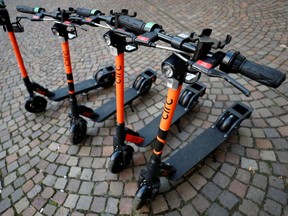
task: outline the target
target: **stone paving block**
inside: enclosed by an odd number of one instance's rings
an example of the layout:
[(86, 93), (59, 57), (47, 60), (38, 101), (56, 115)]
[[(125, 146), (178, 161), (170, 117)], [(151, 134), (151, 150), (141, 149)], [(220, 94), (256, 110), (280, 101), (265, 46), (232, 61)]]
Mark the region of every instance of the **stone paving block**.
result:
[(287, 204), (288, 195), (287, 192), (286, 192), (282, 190), (277, 189), (272, 187), (269, 187), (268, 191), (267, 196), (268, 197), (272, 199), (277, 202), (282, 204), (285, 205)]
[(251, 201), (249, 200), (244, 199), (242, 203), (239, 207), (239, 210), (245, 214), (246, 215), (251, 215), (249, 216), (257, 215), (259, 211), (259, 209), (257, 205)]
[(255, 187), (251, 186), (250, 187), (249, 189), (248, 189), (246, 197), (249, 199), (250, 199), (254, 202), (260, 205), (261, 205), (261, 204), (263, 201), (265, 196), (265, 192)]
[(197, 190), (201, 189), (207, 182), (207, 180), (200, 175), (196, 173), (192, 175), (189, 179), (189, 181), (193, 187)]
[(221, 204), (226, 207), (226, 208), (231, 209), (241, 200), (238, 198), (233, 194), (227, 191), (223, 191), (223, 192), (218, 198)]
[[(192, 200), (192, 204), (195, 209), (201, 213), (205, 212), (209, 207), (210, 206), (210, 202), (204, 197), (200, 194), (199, 194)], [(187, 206), (187, 209), (190, 209), (190, 207), (188, 208)]]
[(267, 199), (264, 205), (264, 210), (272, 215), (279, 216), (281, 215), (282, 210), (282, 206), (278, 203), (270, 199)]
[(94, 197), (93, 201), (91, 205), (91, 210), (94, 212), (99, 212), (97, 213), (103, 212), (103, 211), (105, 208), (106, 198), (100, 197)]
[(11, 202), (9, 198), (7, 198), (0, 201), (0, 213), (2, 213), (6, 210), (11, 206)]
[(58, 207), (48, 204), (44, 207), (43, 212), (44, 214), (50, 216), (54, 215), (55, 212), (57, 208)]
[(119, 201), (118, 199), (112, 198), (108, 198), (107, 203), (105, 208), (105, 212), (107, 213), (116, 214), (118, 212), (118, 208), (117, 208)]
[(25, 209), (29, 206), (29, 202), (27, 198), (25, 197), (23, 198), (14, 205), (17, 213), (19, 214)]
[(209, 215), (220, 215), (227, 216), (230, 214), (226, 211), (228, 210), (226, 210), (218, 205), (219, 204), (214, 203), (207, 211), (206, 214)]
[(253, 179), (252, 184), (261, 189), (265, 189), (267, 186), (267, 177), (263, 175), (257, 174), (253, 177)]
[(80, 197), (77, 203), (76, 209), (87, 210), (89, 210), (89, 208), (93, 198), (91, 197), (93, 196), (80, 196)]
[(196, 191), (189, 183), (185, 182), (183, 183), (176, 188), (177, 191), (184, 200), (186, 201), (190, 199), (191, 199), (197, 195), (197, 192)]
[(247, 186), (246, 185), (242, 183), (237, 180), (234, 180), (230, 183), (229, 190), (230, 191), (236, 195), (241, 198), (244, 198), (245, 195), (247, 190)]
[(69, 208), (73, 208), (75, 207), (77, 202), (79, 198), (79, 195), (73, 194), (69, 194), (64, 204), (65, 207)]
[(82, 183), (78, 192), (80, 193), (78, 194), (91, 194), (92, 190), (94, 186), (94, 183), (92, 182), (82, 182)]
[(215, 201), (220, 194), (221, 193), (221, 189), (218, 186), (211, 182), (209, 182), (202, 188), (201, 192), (212, 201)]

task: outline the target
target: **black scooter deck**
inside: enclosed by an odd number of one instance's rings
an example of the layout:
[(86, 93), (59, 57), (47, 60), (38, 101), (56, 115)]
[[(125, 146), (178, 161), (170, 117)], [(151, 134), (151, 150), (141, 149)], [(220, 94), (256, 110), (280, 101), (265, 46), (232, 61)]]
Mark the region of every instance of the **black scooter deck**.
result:
[[(94, 110), (94, 114), (95, 113), (99, 114), (95, 120), (97, 122), (102, 122), (111, 116), (116, 113), (116, 102), (115, 98), (113, 98), (107, 102), (100, 107)], [(124, 98), (124, 104), (125, 106), (129, 104), (134, 100), (141, 94), (132, 87), (125, 91)]]
[[(192, 90), (194, 94), (190, 108), (184, 107), (178, 103), (173, 118), (171, 125), (173, 125), (188, 112), (197, 104), (198, 104), (198, 99), (199, 97), (204, 95), (206, 88), (205, 86), (199, 83), (195, 83), (191, 85), (186, 87), (183, 91), (187, 90), (185, 89), (190, 89), (191, 92)], [(158, 131), (161, 118), (161, 114), (155, 118), (150, 122), (143, 128), (138, 131), (140, 135), (140, 136), (144, 138), (144, 142), (136, 146), (143, 147), (145, 147), (152, 143), (156, 138)]]
[[(214, 150), (227, 139), (231, 133), (237, 130), (242, 121), (250, 116), (252, 112), (252, 108), (248, 107), (241, 103), (237, 103), (223, 112), (223, 114), (217, 119), (216, 123), (202, 133), (193, 140), (191, 141), (185, 146), (176, 152), (172, 155), (166, 160), (164, 162), (172, 165), (176, 169), (176, 173), (168, 179), (175, 181), (182, 177), (186, 173), (202, 160)], [(238, 113), (238, 119), (229, 129), (224, 132), (220, 131), (217, 125), (221, 120), (224, 116), (225, 112), (231, 111), (231, 108), (234, 109), (235, 105), (237, 109), (240, 107), (239, 111), (243, 113)], [(234, 115), (238, 111), (232, 110)]]
[[(75, 84), (75, 90), (76, 94), (86, 93), (90, 91), (99, 87), (101, 87), (101, 84), (98, 84), (95, 80), (94, 78), (90, 78), (92, 79), (85, 80), (81, 82)], [(49, 97), (49, 100), (58, 101), (60, 101), (69, 98), (68, 87), (66, 86), (67, 87), (60, 88), (52, 92), (56, 95)]]
[[(98, 116), (94, 119), (93, 120), (97, 122), (102, 122), (111, 116), (116, 113), (116, 100), (117, 99), (113, 98), (107, 102), (100, 107), (94, 110), (94, 113)], [(131, 87), (124, 92), (124, 106), (131, 104), (133, 100), (134, 100), (140, 96), (143, 95), (143, 89), (136, 90), (133, 84), (133, 87)], [(146, 69), (146, 70), (141, 73), (138, 77), (141, 76), (148, 80), (150, 79), (153, 82), (155, 82), (157, 74), (157, 72), (149, 68)]]

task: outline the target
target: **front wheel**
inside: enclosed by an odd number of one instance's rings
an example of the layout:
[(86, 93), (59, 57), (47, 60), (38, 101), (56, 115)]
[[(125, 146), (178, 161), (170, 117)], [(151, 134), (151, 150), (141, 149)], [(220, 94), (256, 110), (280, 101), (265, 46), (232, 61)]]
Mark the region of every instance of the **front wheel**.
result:
[(126, 147), (122, 150), (118, 148), (114, 150), (114, 151), (111, 156), (108, 164), (108, 168), (110, 171), (111, 172), (115, 174), (120, 172), (126, 168), (130, 163), (132, 159), (134, 150), (133, 147), (129, 146), (124, 146)]
[(34, 97), (30, 97), (30, 98), (26, 100), (25, 104), (25, 108), (28, 112), (33, 113), (39, 113), (43, 112), (46, 108), (47, 104), (47, 100), (44, 98), (40, 96), (36, 96)]
[(70, 133), (69, 138), (70, 142), (74, 144), (78, 144), (82, 142), (84, 139), (86, 135), (87, 129), (87, 122), (83, 119), (82, 118), (78, 120), (71, 121)]

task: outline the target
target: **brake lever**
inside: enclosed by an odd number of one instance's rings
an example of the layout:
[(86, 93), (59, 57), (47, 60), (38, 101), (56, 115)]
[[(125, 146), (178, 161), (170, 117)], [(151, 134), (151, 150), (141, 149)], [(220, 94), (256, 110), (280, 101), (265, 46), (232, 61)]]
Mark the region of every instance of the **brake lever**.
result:
[(207, 75), (208, 76), (213, 77), (217, 77), (222, 78), (229, 83), (235, 87), (243, 93), (247, 97), (251, 95), (250, 91), (234, 79), (227, 74), (221, 71), (212, 68), (212, 64), (199, 60), (193, 61), (189, 60), (180, 54), (179, 53), (175, 53), (175, 55), (176, 55), (184, 61), (191, 66), (191, 68), (196, 70)]

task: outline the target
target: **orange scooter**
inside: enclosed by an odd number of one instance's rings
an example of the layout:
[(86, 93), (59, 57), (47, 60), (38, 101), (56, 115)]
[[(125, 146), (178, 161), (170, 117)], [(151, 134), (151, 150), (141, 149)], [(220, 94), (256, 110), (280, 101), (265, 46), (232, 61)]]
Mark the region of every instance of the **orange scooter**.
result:
[[(29, 112), (34, 113), (38, 113), (43, 112), (46, 108), (47, 104), (47, 100), (43, 96), (53, 101), (60, 101), (69, 98), (68, 86), (67, 86), (51, 91), (44, 87), (38, 83), (31, 81), (26, 70), (17, 41), (14, 32), (23, 32), (24, 30), (20, 23), (18, 18), (15, 23), (11, 23), (10, 19), (9, 14), (3, 1), (1, 1), (1, 11), (0, 9), (1, 24), (8, 32), (9, 37), (20, 69), (22, 78), (28, 92), (29, 96), (25, 103), (25, 109)], [(115, 81), (115, 68), (112, 66), (108, 66), (101, 69), (95, 74), (93, 78), (81, 81), (75, 84), (75, 94), (86, 93), (90, 91), (100, 87), (107, 88), (113, 85)], [(19, 10), (25, 10), (29, 13), (39, 13), (45, 9), (41, 8), (36, 8), (18, 7)], [(36, 95), (36, 93), (40, 95)]]

